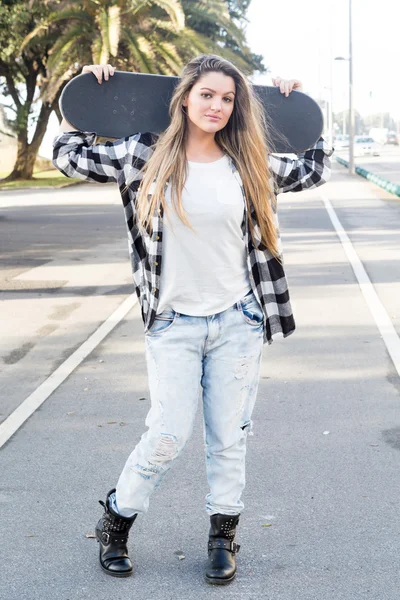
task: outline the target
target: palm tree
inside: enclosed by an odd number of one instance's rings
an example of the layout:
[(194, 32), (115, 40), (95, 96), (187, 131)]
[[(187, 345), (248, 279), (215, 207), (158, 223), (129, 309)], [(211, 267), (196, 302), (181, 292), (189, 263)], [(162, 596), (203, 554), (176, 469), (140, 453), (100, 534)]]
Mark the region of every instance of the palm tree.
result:
[[(40, 5), (43, 15), (25, 37), (19, 50), (21, 56), (32, 56), (29, 68), (36, 68), (34, 85), (40, 92), (37, 99), (41, 101), (41, 109), (36, 126), (40, 135), (34, 135), (31, 145), (27, 141), (27, 118), (24, 124), (25, 132), (19, 141), (18, 157), (13, 172), (7, 179), (28, 178), (32, 176), (34, 161), (46, 128), (51, 111), (55, 110), (60, 118), (58, 99), (63, 88), (69, 80), (79, 73), (85, 64), (112, 63), (117, 69), (168, 75), (178, 75), (186, 61), (198, 53), (215, 53), (232, 60), (249, 75), (259, 65), (246, 45), (244, 32), (230, 15), (229, 0), (83, 0), (78, 3), (67, 0), (30, 0), (30, 8)], [(45, 49), (40, 57), (34, 57), (38, 47)]]
[[(84, 0), (79, 4), (67, 2), (62, 9), (50, 14), (46, 22), (39, 24), (26, 40), (26, 44), (44, 29), (60, 23), (66, 24), (62, 34), (52, 49), (47, 64), (49, 79), (43, 82), (42, 96), (52, 97), (63, 81), (71, 79), (71, 68), (76, 72), (80, 70), (83, 64), (112, 62), (118, 69), (177, 76), (185, 62), (195, 54), (213, 52), (235, 61), (246, 73), (254, 70), (243, 31), (231, 20), (226, 0), (117, 0)], [(224, 38), (234, 40), (241, 52), (241, 56), (224, 46)]]

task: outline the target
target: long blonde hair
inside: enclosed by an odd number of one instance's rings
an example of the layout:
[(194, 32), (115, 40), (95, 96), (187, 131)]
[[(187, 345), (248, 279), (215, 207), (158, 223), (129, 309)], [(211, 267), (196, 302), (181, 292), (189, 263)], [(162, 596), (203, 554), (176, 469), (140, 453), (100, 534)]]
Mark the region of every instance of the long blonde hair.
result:
[[(215, 133), (215, 140), (218, 145), (234, 162), (242, 180), (249, 214), (255, 211), (256, 219), (259, 228), (258, 241), (254, 236), (254, 229), (251, 218), (249, 218), (250, 231), (254, 246), (261, 248), (263, 244), (281, 263), (278, 236), (274, 213), (276, 212), (276, 198), (270, 180), (270, 173), (268, 165), (268, 155), (272, 150), (267, 141), (270, 125), (267, 121), (262, 103), (255, 94), (251, 84), (237, 67), (227, 60), (215, 55), (200, 55), (189, 61), (183, 69), (180, 80), (173, 93), (169, 106), (170, 124), (153, 145), (153, 153), (140, 172), (143, 176), (138, 190), (136, 208), (139, 228), (152, 232), (152, 219), (154, 212), (162, 206), (164, 211), (168, 211), (164, 193), (166, 181), (171, 184), (171, 194), (172, 202), (178, 216), (184, 224), (193, 230), (186, 216), (182, 203), (182, 191), (187, 175), (187, 164), (185, 142), (187, 130), (187, 117), (182, 105), (185, 96), (202, 75), (209, 72), (220, 72), (235, 79), (236, 93), (233, 111), (227, 125)], [(133, 180), (126, 182), (128, 187)], [(252, 211), (249, 198), (254, 208)], [(137, 179), (138, 174), (132, 179)]]

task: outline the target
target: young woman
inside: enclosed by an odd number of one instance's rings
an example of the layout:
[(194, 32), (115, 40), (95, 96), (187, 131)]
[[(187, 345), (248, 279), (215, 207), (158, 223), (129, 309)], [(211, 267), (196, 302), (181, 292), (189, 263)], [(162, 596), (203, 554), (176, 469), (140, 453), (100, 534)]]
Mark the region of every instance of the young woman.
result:
[[(236, 568), (235, 556), (240, 546), (233, 541), (244, 504), (240, 498), (245, 485), (246, 437), (252, 433), (252, 413), (256, 398), (263, 345), (272, 343), (274, 334), (290, 335), (295, 328), (283, 265), (276, 207), (276, 194), (319, 186), (329, 179), (331, 147), (320, 137), (316, 145), (295, 159), (271, 155), (263, 109), (245, 76), (230, 62), (216, 55), (200, 55), (189, 62), (184, 68), (170, 103), (171, 124), (160, 137), (146, 131), (112, 142), (95, 145), (95, 134), (77, 131), (64, 120), (54, 143), (54, 165), (66, 175), (96, 182), (115, 182), (119, 186), (125, 212), (134, 281), (144, 325), (145, 345), (151, 404), (145, 423), (148, 428), (129, 457), (115, 487), (107, 493), (103, 515), (95, 528), (100, 547), (100, 563), (105, 573), (120, 577), (131, 575), (132, 564), (127, 552), (128, 533), (137, 515), (148, 511), (150, 497), (191, 436), (201, 388), (203, 397), (204, 433), (207, 478), (210, 489), (204, 507), (210, 519), (206, 581), (222, 585), (234, 579)], [(100, 83), (114, 74), (112, 65), (85, 66), (82, 72), (92, 72)], [(293, 89), (302, 90), (300, 81), (276, 78), (273, 82), (287, 96)]]

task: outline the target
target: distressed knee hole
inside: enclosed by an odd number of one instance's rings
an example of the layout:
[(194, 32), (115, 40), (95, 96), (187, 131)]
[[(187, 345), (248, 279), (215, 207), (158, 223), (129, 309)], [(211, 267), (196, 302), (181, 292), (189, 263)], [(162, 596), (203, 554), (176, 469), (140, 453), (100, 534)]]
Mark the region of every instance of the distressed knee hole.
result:
[(143, 466), (138, 463), (137, 462), (133, 468), (133, 469), (136, 473), (142, 477), (143, 479), (148, 480), (157, 475), (161, 472), (161, 469), (155, 465), (151, 465), (147, 467)]
[(160, 439), (150, 459), (153, 462), (166, 462), (171, 460), (175, 458), (178, 454), (178, 448), (177, 437), (171, 434), (161, 434)]

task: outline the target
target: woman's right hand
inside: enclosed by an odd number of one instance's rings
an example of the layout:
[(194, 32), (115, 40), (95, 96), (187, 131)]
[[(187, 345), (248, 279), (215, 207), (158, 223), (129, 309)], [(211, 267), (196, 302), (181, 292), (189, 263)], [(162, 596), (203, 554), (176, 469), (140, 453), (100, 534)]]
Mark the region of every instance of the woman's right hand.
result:
[(110, 75), (113, 76), (115, 72), (115, 68), (110, 64), (102, 65), (98, 65), (85, 65), (82, 70), (82, 74), (91, 72), (95, 75), (100, 85), (102, 82), (103, 74), (105, 80), (108, 80)]

